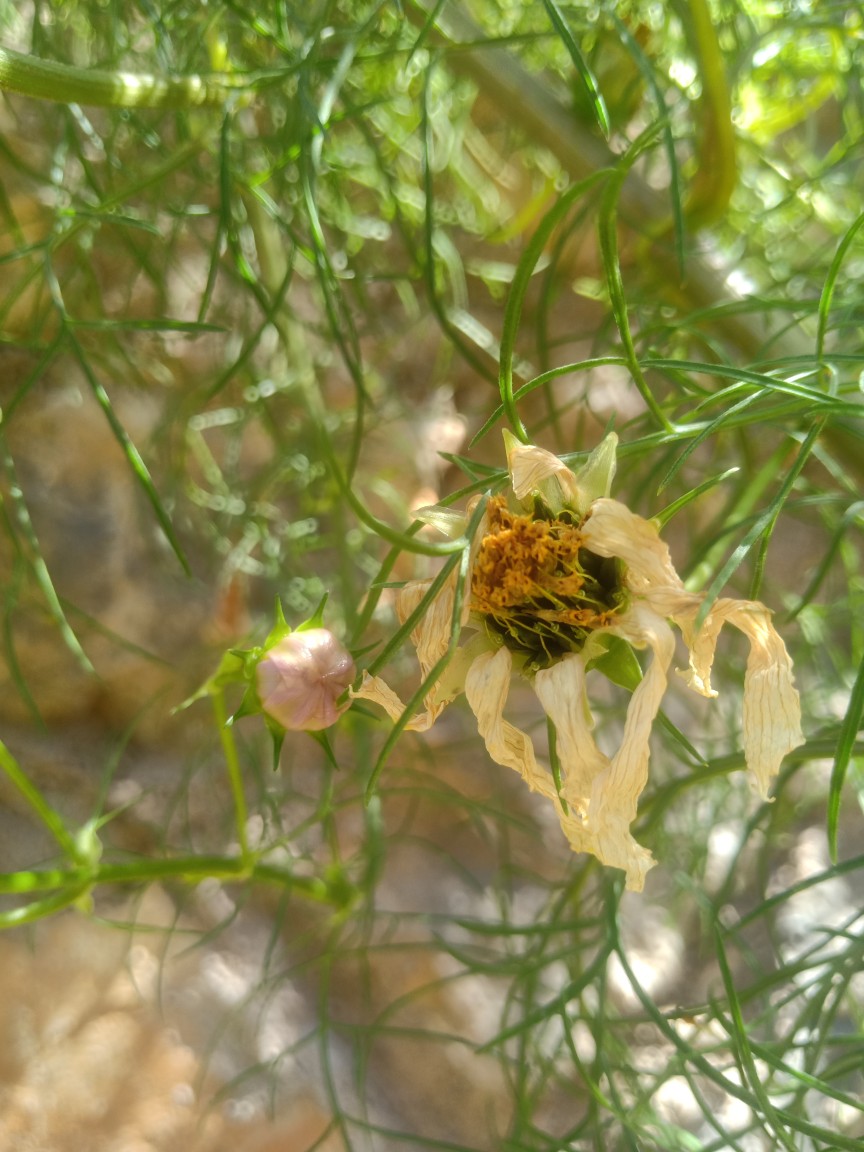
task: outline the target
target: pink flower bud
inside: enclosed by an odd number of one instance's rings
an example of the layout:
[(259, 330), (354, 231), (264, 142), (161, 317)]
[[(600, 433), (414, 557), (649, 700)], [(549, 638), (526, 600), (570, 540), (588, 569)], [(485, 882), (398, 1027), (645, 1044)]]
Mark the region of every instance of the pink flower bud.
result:
[(289, 634), (268, 651), (256, 668), (256, 680), (258, 695), (264, 711), (287, 730), (317, 731), (331, 726), (351, 702), (338, 706), (336, 702), (356, 676), (352, 657), (328, 629), (316, 628)]

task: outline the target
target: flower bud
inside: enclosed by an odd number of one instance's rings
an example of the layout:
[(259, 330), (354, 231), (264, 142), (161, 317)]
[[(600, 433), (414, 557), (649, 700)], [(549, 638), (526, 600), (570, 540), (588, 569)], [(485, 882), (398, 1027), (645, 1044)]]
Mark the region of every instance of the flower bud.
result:
[(256, 686), (262, 709), (274, 720), (288, 730), (317, 731), (331, 726), (348, 706), (349, 702), (339, 706), (336, 702), (355, 678), (355, 665), (349, 653), (328, 629), (313, 628), (290, 633), (272, 647), (258, 664), (256, 670)]

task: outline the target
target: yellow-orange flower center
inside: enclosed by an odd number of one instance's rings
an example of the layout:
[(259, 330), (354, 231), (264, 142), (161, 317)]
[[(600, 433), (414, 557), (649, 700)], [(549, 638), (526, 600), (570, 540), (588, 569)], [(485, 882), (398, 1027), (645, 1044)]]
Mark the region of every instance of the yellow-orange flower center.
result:
[(565, 511), (557, 518), (539, 508), (533, 516), (513, 513), (502, 496), (492, 498), (487, 505), (488, 527), (480, 545), (472, 571), (472, 610), (484, 618), (488, 628), (513, 649), (525, 654), (535, 668), (546, 667), (566, 652), (580, 651), (589, 633), (607, 625), (620, 606), (623, 594), (616, 563), (588, 551), (573, 515)]

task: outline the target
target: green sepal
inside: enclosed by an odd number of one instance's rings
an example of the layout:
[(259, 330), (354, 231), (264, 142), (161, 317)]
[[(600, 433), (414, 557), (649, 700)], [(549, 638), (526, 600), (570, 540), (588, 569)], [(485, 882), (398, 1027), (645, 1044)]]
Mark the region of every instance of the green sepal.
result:
[[(309, 619), (297, 626), (296, 631), (302, 631), (323, 628), (323, 615), (329, 594), (325, 593), (312, 615)], [(281, 606), (277, 600), (277, 606), (281, 614)]]
[(599, 638), (607, 650), (589, 660), (586, 666), (588, 670), (595, 669), (601, 672), (613, 683), (630, 691), (634, 691), (641, 681), (643, 676), (641, 667), (631, 645), (621, 638), (616, 636), (605, 635)]
[(275, 622), (273, 627), (268, 634), (262, 646), (262, 654), (277, 644), (292, 632), (292, 628), (288, 624), (285, 617), (280, 598), (276, 595), (274, 612)]
[(271, 736), (273, 757), (273, 772), (278, 771), (281, 753), (286, 734), (286, 730), (280, 725), (265, 713), (263, 713), (265, 723)]
[(262, 712), (262, 708), (254, 683), (254, 679), (250, 679), (248, 683), (240, 704), (227, 721), (227, 725), (232, 725), (237, 720), (245, 716), (256, 715)]
[(340, 770), (340, 766), (335, 757), (326, 731), (311, 731), (307, 733), (321, 747), (330, 766), (337, 771)]
[(584, 506), (578, 510), (584, 513), (596, 499), (605, 498), (609, 496), (616, 469), (618, 437), (614, 431), (610, 431), (601, 442), (589, 455), (587, 460), (574, 474)]

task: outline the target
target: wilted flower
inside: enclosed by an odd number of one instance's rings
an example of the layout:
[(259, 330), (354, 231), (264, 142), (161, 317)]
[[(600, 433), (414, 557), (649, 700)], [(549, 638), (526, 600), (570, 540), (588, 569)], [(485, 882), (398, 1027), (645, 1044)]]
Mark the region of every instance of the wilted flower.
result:
[(337, 703), (355, 677), (355, 665), (349, 653), (329, 630), (321, 627), (290, 632), (268, 650), (255, 669), (256, 687), (261, 706), (266, 714), (287, 730), (319, 731), (331, 726), (348, 706), (349, 701), (341, 705)]
[[(407, 728), (426, 731), (447, 704), (464, 691), (492, 759), (519, 772), (530, 788), (551, 800), (573, 850), (593, 853), (602, 863), (624, 869), (629, 889), (640, 890), (654, 859), (629, 832), (648, 776), (650, 731), (664, 694), (675, 645), (670, 621), (679, 627), (689, 650), (688, 686), (704, 696), (716, 696), (709, 681), (717, 639), (724, 622), (733, 624), (748, 636), (750, 652), (744, 677), (743, 742), (755, 789), (764, 797), (784, 755), (804, 742), (790, 658), (765, 606), (758, 602), (718, 599), (697, 631), (696, 624), (704, 597), (686, 591), (655, 526), (608, 496), (615, 467), (616, 436), (609, 435), (576, 474), (546, 450), (521, 444), (506, 433), (511, 489), (504, 495), (490, 497), (470, 547), (470, 593), (466, 595), (462, 623), (478, 633), (456, 650), (448, 667), (424, 699), (424, 711), (408, 720)], [(619, 750), (610, 758), (597, 747), (586, 691), (586, 672), (595, 665), (608, 670), (621, 658), (622, 641), (636, 649), (651, 649), (652, 659), (632, 694)], [(555, 729), (561, 781), (537, 763), (531, 738), (503, 718), (512, 673), (526, 677)], [(436, 595), (412, 635), (423, 677), (448, 651), (456, 585), (455, 575)], [(404, 713), (401, 699), (379, 678), (365, 674), (356, 695), (379, 703), (395, 721)], [(403, 623), (423, 600), (432, 581), (409, 582), (397, 595), (397, 611)], [(421, 517), (444, 531), (464, 531), (466, 520), (445, 509), (430, 509)]]

